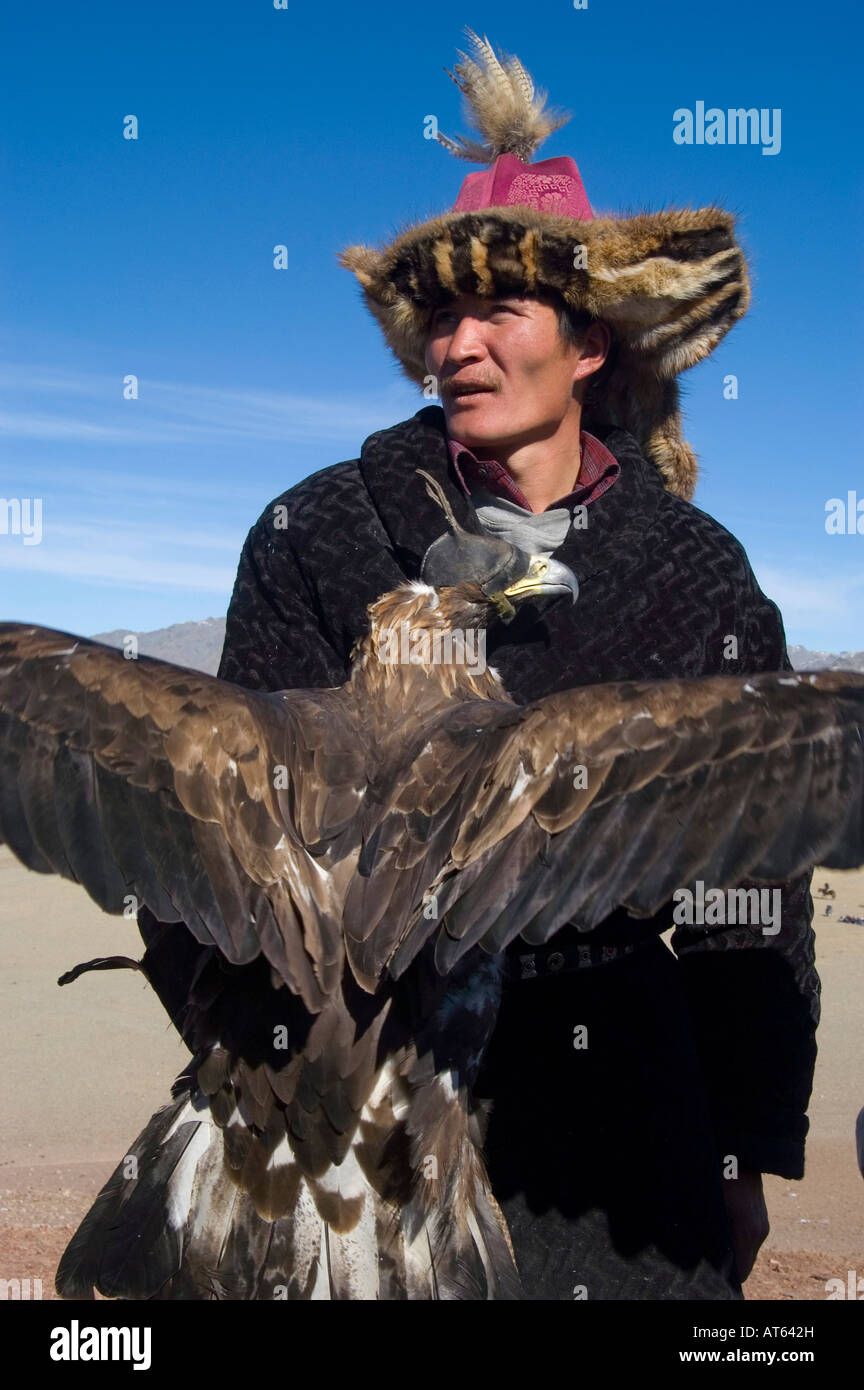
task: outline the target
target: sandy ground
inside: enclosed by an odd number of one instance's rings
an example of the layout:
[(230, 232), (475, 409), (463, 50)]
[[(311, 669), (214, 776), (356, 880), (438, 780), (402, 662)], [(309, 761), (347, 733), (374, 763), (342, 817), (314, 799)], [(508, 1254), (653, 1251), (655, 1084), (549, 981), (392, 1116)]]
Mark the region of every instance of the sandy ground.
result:
[[(0, 1084), (0, 1278), (42, 1280), (42, 1297), (54, 1298), (53, 1277), (63, 1249), (97, 1193), (153, 1111), (168, 1100), (171, 1083), (189, 1056), (143, 978), (133, 971), (93, 972), (60, 989), (56, 977), (78, 962), (100, 955), (141, 953), (136, 925), (103, 915), (76, 885), (27, 872), (0, 846), (0, 1001), (5, 1053)], [(823, 1010), (804, 1179), (797, 1183), (768, 1175), (765, 1184), (772, 1230), (745, 1290), (749, 1299), (826, 1299), (826, 1280), (864, 1274), (864, 1183), (856, 1165), (854, 1120), (864, 1101), (864, 927), (838, 923), (841, 913), (864, 917), (864, 871), (844, 874), (819, 870), (813, 879), (816, 889), (828, 878), (837, 895), (827, 918), (824, 901), (815, 897), (818, 963), (823, 985)]]

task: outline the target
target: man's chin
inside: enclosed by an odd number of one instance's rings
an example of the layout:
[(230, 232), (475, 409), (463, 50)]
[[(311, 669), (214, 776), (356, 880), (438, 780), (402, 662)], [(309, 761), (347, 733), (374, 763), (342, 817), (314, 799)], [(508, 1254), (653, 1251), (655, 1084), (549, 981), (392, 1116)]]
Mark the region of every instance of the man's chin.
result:
[(466, 445), (492, 443), (496, 442), (509, 432), (504, 426), (501, 416), (500, 402), (495, 399), (494, 394), (484, 392), (457, 398), (445, 398), (443, 405), (449, 433)]

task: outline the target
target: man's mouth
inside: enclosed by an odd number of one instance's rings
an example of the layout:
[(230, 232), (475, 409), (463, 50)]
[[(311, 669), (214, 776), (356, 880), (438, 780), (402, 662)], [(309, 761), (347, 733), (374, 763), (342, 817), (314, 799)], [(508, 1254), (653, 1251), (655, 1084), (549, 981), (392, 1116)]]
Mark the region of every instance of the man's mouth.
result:
[(494, 392), (495, 388), (487, 384), (466, 382), (464, 383), (452, 382), (444, 389), (447, 396), (451, 398), (455, 398), (477, 394)]

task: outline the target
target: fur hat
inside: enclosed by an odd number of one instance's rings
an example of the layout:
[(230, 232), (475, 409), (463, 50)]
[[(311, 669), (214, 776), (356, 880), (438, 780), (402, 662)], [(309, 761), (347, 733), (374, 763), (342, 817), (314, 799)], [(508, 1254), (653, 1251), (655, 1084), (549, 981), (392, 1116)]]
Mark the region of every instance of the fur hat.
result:
[(704, 359), (748, 307), (750, 292), (745, 258), (734, 237), (734, 217), (716, 207), (674, 209), (619, 218), (595, 218), (572, 158), (527, 162), (544, 138), (570, 118), (547, 110), (545, 93), (538, 93), (518, 58), (495, 54), (488, 42), (469, 31), (475, 57), (464, 55), (451, 76), (470, 103), (472, 123), (484, 141), (436, 137), (456, 157), (492, 165), (489, 170), (467, 176), (454, 209), (402, 232), (380, 250), (356, 245), (343, 250), (339, 260), (355, 274), (391, 348), (408, 377), (420, 385), (429, 376), (423, 355), (434, 308), (462, 292), (484, 296), (550, 294), (610, 325), (615, 339), (614, 355), (599, 398), (593, 394), (585, 401), (584, 428), (606, 423), (629, 430), (661, 472), (667, 489), (688, 500), (693, 495), (698, 471), (695, 455), (682, 437), (676, 374)]

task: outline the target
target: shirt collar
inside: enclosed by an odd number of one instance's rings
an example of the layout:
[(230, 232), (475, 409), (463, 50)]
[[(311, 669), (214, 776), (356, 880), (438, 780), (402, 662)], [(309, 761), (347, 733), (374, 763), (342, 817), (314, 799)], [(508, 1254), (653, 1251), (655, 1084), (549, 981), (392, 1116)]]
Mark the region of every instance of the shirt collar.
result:
[[(494, 460), (479, 460), (466, 445), (448, 438), (448, 445), (458, 481), (469, 499), (473, 491), (483, 490), (513, 502), (528, 512), (532, 510), (522, 492), (505, 466)], [(619, 462), (599, 440), (583, 430), (580, 434), (581, 463), (577, 485), (571, 492), (549, 505), (545, 510), (589, 504), (605, 493), (619, 477), (621, 470)]]

